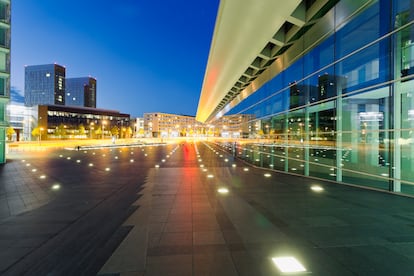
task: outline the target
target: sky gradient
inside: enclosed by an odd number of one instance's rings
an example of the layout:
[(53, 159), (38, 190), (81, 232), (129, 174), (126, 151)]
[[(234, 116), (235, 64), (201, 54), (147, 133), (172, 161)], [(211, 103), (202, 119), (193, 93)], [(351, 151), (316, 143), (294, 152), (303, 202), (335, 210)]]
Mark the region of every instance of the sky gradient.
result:
[(12, 2), (11, 86), (17, 90), (24, 93), (24, 65), (31, 65), (57, 63), (66, 67), (66, 77), (94, 76), (97, 80), (97, 108), (118, 110), (135, 117), (147, 112), (160, 112), (190, 115), (195, 115), (207, 63), (219, 0), (176, 0), (172, 1), (160, 0), (149, 1), (135, 0), (112, 1), (106, 0), (75, 0), (67, 1), (45, 0), (20, 0)]

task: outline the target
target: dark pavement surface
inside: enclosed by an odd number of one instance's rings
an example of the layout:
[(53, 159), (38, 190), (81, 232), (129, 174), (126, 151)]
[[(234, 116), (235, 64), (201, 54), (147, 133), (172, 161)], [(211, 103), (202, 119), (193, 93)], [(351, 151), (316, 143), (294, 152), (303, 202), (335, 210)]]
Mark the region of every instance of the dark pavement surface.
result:
[[(273, 265), (271, 257), (294, 256), (306, 267), (305, 274), (322, 275), (414, 275), (414, 199), (406, 197), (248, 167), (212, 144), (193, 143), (123, 148), (90, 149), (85, 151), (59, 150), (13, 153), (8, 163), (0, 167), (0, 274), (6, 275), (284, 275)], [(227, 188), (228, 194), (218, 193), (218, 188)], [(311, 190), (316, 185), (324, 191)]]

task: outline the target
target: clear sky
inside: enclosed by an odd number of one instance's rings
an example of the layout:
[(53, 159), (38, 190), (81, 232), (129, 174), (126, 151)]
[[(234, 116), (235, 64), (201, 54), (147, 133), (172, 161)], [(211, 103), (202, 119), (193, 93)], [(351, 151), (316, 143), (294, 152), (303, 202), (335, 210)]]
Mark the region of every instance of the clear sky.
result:
[(97, 108), (118, 110), (138, 117), (147, 112), (160, 112), (195, 115), (207, 63), (219, 0), (121, 0), (117, 1), (101, 0), (18, 0), (12, 2), (11, 86), (15, 89), (24, 93), (24, 65), (31, 65), (57, 63), (66, 67), (66, 77), (94, 76), (97, 80)]

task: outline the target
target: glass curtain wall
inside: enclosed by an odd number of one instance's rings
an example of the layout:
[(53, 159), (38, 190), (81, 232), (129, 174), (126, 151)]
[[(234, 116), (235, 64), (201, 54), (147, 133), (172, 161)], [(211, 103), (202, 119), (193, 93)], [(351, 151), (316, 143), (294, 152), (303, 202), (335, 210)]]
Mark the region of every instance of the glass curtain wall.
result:
[[(414, 108), (414, 1), (400, 0), (378, 0), (345, 22), (335, 18), (335, 32), (308, 53), (297, 58), (295, 62), (230, 111), (229, 114), (254, 114), (255, 120), (250, 123), (250, 138), (240, 142), (237, 150), (240, 158), (262, 167), (385, 190), (414, 194)], [(335, 8), (334, 17), (343, 8), (340, 1)]]

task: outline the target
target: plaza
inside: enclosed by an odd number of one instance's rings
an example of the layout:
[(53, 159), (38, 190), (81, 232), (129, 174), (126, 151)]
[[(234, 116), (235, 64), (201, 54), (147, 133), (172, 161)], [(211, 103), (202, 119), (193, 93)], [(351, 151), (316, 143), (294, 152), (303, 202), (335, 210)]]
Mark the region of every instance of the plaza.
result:
[(293, 257), (307, 270), (294, 275), (309, 273), (315, 275), (408, 275), (412, 271), (414, 255), (412, 224), (414, 209), (411, 198), (393, 194), (263, 169), (248, 165), (219, 142), (184, 140), (175, 143), (147, 143), (132, 147), (112, 146), (86, 146), (77, 150), (72, 147), (63, 148), (51, 147), (36, 151), (10, 152), (11, 160), (1, 167), (0, 180), (2, 184), (0, 214), (0, 274), (5, 275), (271, 275), (286, 275), (274, 265), (272, 258)]

